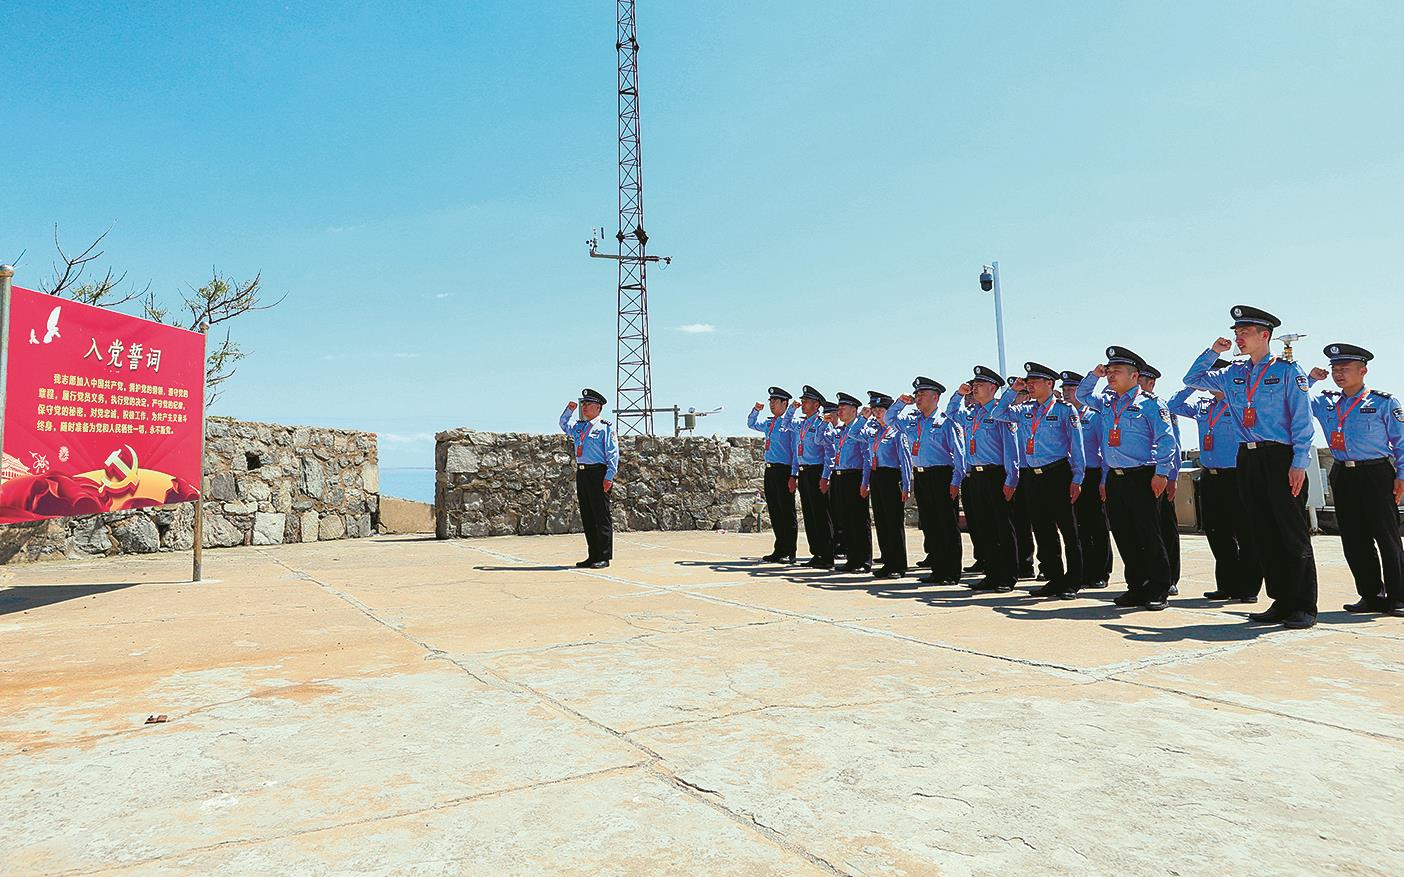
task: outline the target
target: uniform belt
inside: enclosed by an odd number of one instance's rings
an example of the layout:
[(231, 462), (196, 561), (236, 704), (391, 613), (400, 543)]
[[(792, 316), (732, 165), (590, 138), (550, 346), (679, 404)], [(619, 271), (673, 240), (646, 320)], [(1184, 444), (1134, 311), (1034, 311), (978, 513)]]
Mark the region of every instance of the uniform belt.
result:
[(996, 470), (1003, 471), (1004, 467), (1005, 466), (992, 464), (982, 464), (978, 465), (972, 465), (971, 470), (975, 472), (982, 472)]
[(577, 465), (578, 471), (586, 471), (587, 469), (598, 468), (606, 468), (605, 464), (582, 464)]
[(1113, 468), (1110, 471), (1114, 474), (1121, 476), (1142, 472), (1146, 470), (1154, 470), (1154, 466), (1146, 465), (1148, 466)]
[(1204, 468), (1203, 471), (1210, 475), (1230, 474), (1236, 471), (1234, 468)]
[(1256, 442), (1245, 442), (1241, 443), (1241, 447), (1250, 450), (1265, 449), (1277, 447), (1286, 447), (1286, 443), (1271, 441), (1260, 441)]
[(1347, 468), (1363, 467), (1377, 465), (1393, 465), (1393, 461), (1389, 458), (1377, 458), (1373, 459), (1356, 461), (1351, 460), (1343, 461), (1336, 461), (1336, 463)]
[(821, 464), (801, 464), (799, 467), (801, 471), (816, 469), (822, 470), (824, 464), (820, 463)]
[(788, 469), (790, 464), (786, 463), (772, 462), (767, 461), (766, 466), (769, 467), (774, 467), (779, 466), (784, 467)]
[(915, 471), (918, 473), (924, 473), (930, 471), (949, 471), (953, 469), (953, 466), (949, 465), (935, 465), (937, 466), (921, 467), (915, 467)]
[(1025, 467), (1024, 471), (1028, 471), (1039, 475), (1065, 468), (1070, 465), (1066, 459), (1057, 460), (1045, 466), (1039, 467)]
[(858, 472), (861, 470), (853, 469), (833, 469), (830, 474), (834, 475), (853, 474)]
[(899, 471), (899, 467), (889, 466), (877, 466), (873, 469), (883, 471)]

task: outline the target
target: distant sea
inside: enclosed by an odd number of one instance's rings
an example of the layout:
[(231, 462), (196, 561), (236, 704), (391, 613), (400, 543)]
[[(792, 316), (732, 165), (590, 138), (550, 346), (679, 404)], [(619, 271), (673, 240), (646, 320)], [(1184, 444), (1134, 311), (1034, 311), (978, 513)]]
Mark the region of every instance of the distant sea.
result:
[(381, 467), (380, 472), (380, 490), (382, 495), (395, 497), (432, 504), (434, 500), (435, 486), (435, 470), (431, 468), (391, 468)]

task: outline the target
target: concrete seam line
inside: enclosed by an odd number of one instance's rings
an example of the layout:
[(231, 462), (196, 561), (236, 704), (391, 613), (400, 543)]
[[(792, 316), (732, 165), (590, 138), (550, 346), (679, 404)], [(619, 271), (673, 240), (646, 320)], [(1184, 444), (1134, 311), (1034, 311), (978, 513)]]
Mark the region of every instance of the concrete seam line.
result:
[(533, 783), (501, 788), (434, 802), (426, 806), (362, 819), (345, 821), (256, 838), (236, 839), (187, 849), (133, 862), (128, 862), (94, 870), (53, 872), (60, 877), (102, 874), (226, 848), (254, 846), (317, 833), (407, 817), (446, 809), (521, 792), (581, 781), (588, 781), (641, 768), (648, 768), (648, 761), (641, 761)]

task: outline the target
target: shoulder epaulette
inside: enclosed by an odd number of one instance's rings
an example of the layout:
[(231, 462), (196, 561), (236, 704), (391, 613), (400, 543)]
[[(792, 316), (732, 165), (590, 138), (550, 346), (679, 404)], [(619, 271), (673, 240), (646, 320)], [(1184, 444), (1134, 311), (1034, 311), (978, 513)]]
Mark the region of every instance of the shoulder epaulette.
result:
[(610, 426), (611, 425), (611, 421), (605, 419), (601, 419), (600, 423), (606, 426)]
[(1373, 394), (1383, 399), (1391, 399), (1394, 397), (1390, 394), (1382, 391), (1374, 390)]
[(1338, 390), (1326, 390), (1322, 391), (1322, 395), (1327, 396), (1337, 396), (1342, 395), (1342, 391)]

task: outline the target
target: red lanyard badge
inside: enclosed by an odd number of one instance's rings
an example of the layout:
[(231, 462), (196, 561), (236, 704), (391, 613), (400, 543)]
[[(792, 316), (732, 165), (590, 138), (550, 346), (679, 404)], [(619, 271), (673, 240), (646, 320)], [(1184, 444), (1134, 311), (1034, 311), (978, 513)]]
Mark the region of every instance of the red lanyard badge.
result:
[(972, 455), (976, 453), (976, 438), (980, 428), (986, 418), (981, 418), (979, 415), (985, 412), (983, 406), (977, 406), (972, 414), (972, 426), (969, 441), (969, 451)]
[(767, 429), (765, 445), (764, 450), (769, 451), (771, 444), (771, 437), (772, 433), (779, 421), (779, 416), (777, 415), (772, 417)]
[(1367, 388), (1363, 388), (1360, 394), (1348, 408), (1341, 409), (1345, 401), (1343, 397), (1336, 407), (1339, 428), (1331, 433), (1330, 440), (1330, 449), (1337, 451), (1345, 451), (1346, 447), (1344, 431), (1344, 423), (1346, 418), (1363, 400), (1370, 392)]
[(797, 455), (803, 455), (804, 451), (804, 441), (812, 430), (814, 424), (819, 415), (816, 414), (806, 419), (804, 428), (802, 429), (798, 440)]
[(876, 435), (871, 447), (872, 459), (872, 468), (876, 469), (878, 466), (878, 450), (881, 442), (889, 433), (891, 427), (885, 425)]
[(1026, 453), (1030, 454), (1034, 453), (1035, 445), (1035, 436), (1043, 419), (1047, 417), (1051, 410), (1057, 402), (1056, 397), (1050, 399), (1047, 407), (1039, 414), (1035, 405), (1035, 416), (1031, 426), (1030, 435), (1026, 443)]
[(1263, 379), (1270, 369), (1276, 357), (1272, 356), (1265, 363), (1262, 371), (1246, 392), (1247, 403), (1243, 415), (1243, 427), (1250, 428), (1255, 427), (1257, 418), (1253, 400), (1256, 393)]
[(1213, 450), (1214, 444), (1214, 438), (1213, 431), (1217, 423), (1230, 406), (1226, 399), (1220, 403), (1220, 407), (1217, 414), (1211, 413), (1208, 418), (1207, 425), (1207, 430), (1201, 441), (1202, 450), (1207, 451)]
[(1112, 402), (1113, 422), (1108, 434), (1108, 445), (1112, 447), (1119, 447), (1121, 443), (1121, 432), (1119, 425), (1121, 417), (1134, 403), (1139, 393), (1139, 387), (1130, 394), (1125, 405), (1118, 411), (1115, 401)]
[(583, 421), (580, 429), (576, 437), (576, 457), (579, 459), (583, 458), (584, 450), (584, 442), (590, 429), (590, 421)]

